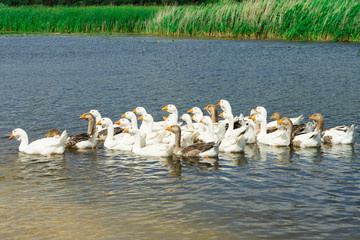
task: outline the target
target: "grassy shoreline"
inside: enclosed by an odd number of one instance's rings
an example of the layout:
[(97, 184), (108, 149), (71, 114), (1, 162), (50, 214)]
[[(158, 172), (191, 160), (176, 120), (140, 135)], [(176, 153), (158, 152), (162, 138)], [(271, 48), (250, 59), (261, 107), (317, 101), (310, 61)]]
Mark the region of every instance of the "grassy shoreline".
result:
[(147, 7), (139, 6), (73, 7), (10, 7), (0, 6), (0, 32), (27, 32), (60, 33), (138, 33), (164, 36), (191, 37), (233, 38), (242, 39), (268, 39), (291, 40), (326, 41), (360, 42), (360, 1), (354, 0), (290, 0), (246, 0), (240, 3), (214, 4), (195, 6), (152, 6)]

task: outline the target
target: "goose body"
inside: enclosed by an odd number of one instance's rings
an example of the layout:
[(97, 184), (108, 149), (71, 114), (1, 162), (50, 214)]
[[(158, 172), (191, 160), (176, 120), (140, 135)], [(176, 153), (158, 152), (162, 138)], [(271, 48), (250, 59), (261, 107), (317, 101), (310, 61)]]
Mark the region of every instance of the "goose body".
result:
[(65, 129), (60, 137), (51, 137), (39, 139), (34, 141), (29, 144), (28, 136), (26, 132), (22, 129), (18, 128), (13, 130), (11, 136), (8, 138), (11, 139), (15, 138), (20, 141), (19, 150), (21, 152), (28, 154), (38, 154), (42, 155), (57, 154), (63, 154), (65, 150), (65, 142), (67, 138), (67, 134)]
[(80, 116), (80, 119), (84, 119), (88, 121), (88, 129), (87, 133), (81, 133), (73, 135), (71, 135), (65, 143), (66, 147), (71, 148), (77, 148), (81, 149), (86, 148), (93, 148), (97, 145), (98, 130), (95, 125), (95, 119), (93, 115), (89, 112), (84, 114)]
[(352, 144), (354, 140), (354, 138), (355, 126), (353, 122), (350, 126), (338, 126), (330, 128), (324, 129), (324, 120), (323, 116), (319, 113), (314, 113), (309, 119), (313, 120), (315, 123), (316, 127), (315, 131), (322, 131), (322, 142), (325, 144)]
[(253, 116), (253, 120), (254, 120), (260, 124), (260, 132), (257, 136), (257, 142), (267, 145), (274, 146), (289, 146), (290, 144), (290, 140), (291, 130), (285, 128), (279, 129), (273, 132), (269, 133), (267, 133), (266, 120), (262, 115), (256, 115), (258, 116)]
[(217, 142), (201, 143), (193, 144), (184, 148), (183, 149), (180, 145), (181, 133), (181, 128), (177, 125), (172, 125), (165, 129), (172, 132), (175, 134), (175, 147), (173, 151), (173, 154), (178, 156), (187, 157), (217, 157), (219, 152), (219, 141)]
[[(271, 117), (270, 118), (270, 119), (274, 119), (275, 120), (270, 122), (268, 123), (267, 124), (268, 129), (270, 127), (276, 127), (277, 125), (277, 121), (281, 119), (283, 116), (278, 112), (274, 112), (276, 113), (273, 113)], [(302, 120), (304, 119), (304, 118), (303, 114), (302, 114), (297, 117), (291, 118), (289, 118), (291, 121), (293, 125), (300, 125)]]
[(114, 136), (114, 128), (111, 119), (107, 118), (102, 118), (98, 123), (97, 121), (97, 125), (102, 125), (102, 126), (107, 128), (108, 129), (108, 133), (104, 142), (104, 147), (108, 149), (122, 150), (126, 151), (130, 151), (134, 142), (134, 140), (132, 136), (128, 135), (127, 136), (122, 135), (116, 138)]
[[(321, 137), (321, 131), (316, 131), (314, 132), (309, 132), (291, 136), (291, 145), (297, 147), (303, 148), (312, 147), (320, 147), (322, 142)], [(293, 126), (291, 119), (284, 117), (277, 121), (277, 124), (282, 125), (283, 125), (288, 129), (291, 131)]]
[(169, 144), (157, 143), (149, 145), (143, 145), (141, 139), (141, 135), (140, 130), (137, 129), (133, 127), (130, 127), (124, 130), (126, 131), (124, 132), (128, 133), (134, 137), (134, 144), (131, 150), (134, 153), (138, 155), (149, 156), (154, 156), (165, 157), (172, 156), (174, 147), (174, 144)]

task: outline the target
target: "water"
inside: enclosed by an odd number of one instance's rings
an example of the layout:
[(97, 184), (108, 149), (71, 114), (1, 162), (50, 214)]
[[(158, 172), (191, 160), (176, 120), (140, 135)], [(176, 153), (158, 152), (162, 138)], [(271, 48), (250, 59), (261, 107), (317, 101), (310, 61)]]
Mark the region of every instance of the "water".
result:
[(118, 120), (124, 112), (143, 105), (158, 121), (167, 115), (160, 109), (170, 103), (177, 105), (180, 115), (195, 106), (204, 107), (225, 98), (232, 104), (233, 112), (247, 114), (258, 105), (265, 106), (270, 114), (276, 111), (291, 117), (303, 114), (307, 118), (317, 111), (325, 116), (325, 127), (359, 122), (360, 58), (357, 54), (360, 44), (259, 41), (172, 39), (144, 37), (109, 37), (35, 36), (31, 37), (0, 37), (1, 106), (2, 118), (0, 129), (0, 239), (274, 239), (358, 239), (360, 219), (360, 184), (359, 129), (356, 130), (355, 144), (350, 146), (328, 146), (317, 149), (299, 149), (248, 146), (243, 154), (221, 154), (218, 161), (180, 161), (170, 158), (140, 157), (124, 152), (106, 150), (100, 143), (97, 149), (86, 151), (68, 151), (62, 156), (43, 157), (18, 154), (19, 142), (7, 139), (14, 128), (21, 127), (28, 132), (30, 141), (41, 137), (50, 129), (55, 127), (73, 134), (86, 131), (88, 125), (78, 116), (92, 109), (98, 109), (104, 117)]

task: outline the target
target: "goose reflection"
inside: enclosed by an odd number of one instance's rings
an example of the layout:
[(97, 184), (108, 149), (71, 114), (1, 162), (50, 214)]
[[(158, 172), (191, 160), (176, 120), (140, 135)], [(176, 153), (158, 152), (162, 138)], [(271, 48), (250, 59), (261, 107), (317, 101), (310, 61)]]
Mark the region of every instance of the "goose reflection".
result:
[(291, 160), (292, 156), (292, 150), (291, 148), (286, 146), (278, 147), (271, 146), (263, 144), (258, 144), (258, 150), (259, 152), (258, 157), (260, 161), (265, 161), (272, 156), (276, 156), (274, 157), (278, 159), (278, 161), (281, 163), (289, 162)]
[(349, 144), (351, 145), (325, 145), (323, 146), (323, 150), (324, 154), (334, 156), (332, 157), (340, 158), (356, 160), (357, 158), (356, 151), (355, 153), (355, 148), (353, 144)]

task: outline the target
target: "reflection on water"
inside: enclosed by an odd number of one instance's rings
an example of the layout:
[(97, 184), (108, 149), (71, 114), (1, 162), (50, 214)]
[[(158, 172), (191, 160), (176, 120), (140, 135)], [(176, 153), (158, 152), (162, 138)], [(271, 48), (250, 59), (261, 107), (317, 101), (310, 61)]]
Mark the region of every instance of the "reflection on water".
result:
[(122, 37), (45, 37), (1, 38), (0, 53), (3, 90), (0, 99), (4, 115), (0, 127), (0, 239), (277, 239), (359, 239), (359, 186), (360, 182), (359, 129), (356, 130), (356, 144), (352, 145), (303, 149), (257, 145), (247, 145), (243, 154), (220, 154), (217, 159), (143, 157), (127, 152), (104, 149), (102, 142), (93, 150), (67, 150), (64, 155), (44, 156), (31, 156), (18, 153), (18, 142), (7, 140), (13, 128), (22, 127), (29, 132), (30, 139), (37, 139), (53, 128), (65, 129), (71, 134), (85, 131), (83, 122), (77, 117), (92, 109), (98, 109), (104, 117), (118, 120), (124, 112), (143, 105), (157, 122), (166, 114), (160, 109), (170, 103), (177, 105), (180, 115), (196, 105), (201, 108), (225, 98), (232, 104), (233, 112), (248, 114), (249, 110), (259, 105), (265, 106), (269, 114), (279, 110), (284, 116), (310, 115), (320, 111), (326, 118), (325, 127), (349, 123), (359, 118), (360, 57), (356, 56), (359, 44), (342, 44), (264, 41), (232, 41)]

